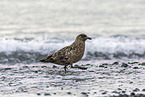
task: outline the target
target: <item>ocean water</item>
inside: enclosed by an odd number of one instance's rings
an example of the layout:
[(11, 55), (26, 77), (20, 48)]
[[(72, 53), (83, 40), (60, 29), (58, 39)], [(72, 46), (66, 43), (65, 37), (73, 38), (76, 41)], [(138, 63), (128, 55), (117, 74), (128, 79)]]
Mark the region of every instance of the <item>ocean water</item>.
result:
[[(131, 95), (132, 92), (136, 92), (136, 96), (139, 93), (143, 93), (145, 88), (145, 69), (144, 65), (145, 53), (145, 12), (144, 14), (145, 6), (145, 0), (122, 0), (118, 1), (114, 0), (27, 0), (23, 1), (19, 0), (0, 0), (0, 96), (5, 97), (17, 97), (22, 96), (26, 97), (33, 96), (50, 96), (57, 97), (61, 96), (72, 97), (96, 97), (100, 96), (127, 95)], [(47, 64), (36, 61), (55, 52), (63, 47), (71, 44), (80, 33), (84, 33), (93, 38), (90, 40), (86, 41), (86, 47), (85, 54), (81, 61), (75, 64), (82, 66), (86, 66), (88, 70), (71, 69), (69, 66), (67, 74), (65, 74), (62, 66), (49, 63)]]
[[(74, 40), (67, 40), (56, 38), (42, 38), (28, 39), (24, 38), (26, 39), (1, 39), (0, 42), (1, 46), (0, 44), (1, 63), (27, 63), (38, 62), (36, 61), (51, 54), (62, 48), (71, 44)], [(94, 40), (88, 41), (86, 43), (86, 49), (85, 54), (83, 58), (83, 60), (118, 60), (137, 59), (144, 59), (145, 57), (145, 38), (127, 37), (122, 36), (119, 36), (115, 37), (105, 37), (107, 38), (101, 37), (96, 37), (92, 39)]]

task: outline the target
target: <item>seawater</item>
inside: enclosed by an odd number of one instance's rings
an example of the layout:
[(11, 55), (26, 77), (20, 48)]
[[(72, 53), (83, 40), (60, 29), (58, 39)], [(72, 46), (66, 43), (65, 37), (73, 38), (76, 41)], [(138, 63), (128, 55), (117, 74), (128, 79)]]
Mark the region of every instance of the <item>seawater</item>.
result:
[(139, 36), (145, 35), (145, 27), (144, 29), (145, 23), (145, 17), (144, 19), (145, 13), (142, 12), (144, 12), (145, 6), (144, 8), (145, 3), (143, 0), (137, 1), (139, 0), (131, 0), (133, 1), (127, 0), (116, 1), (114, 0), (90, 0), (92, 1), (86, 0), (69, 0), (71, 1), (63, 0), (28, 0), (23, 1), (15, 0), (10, 1), (8, 0), (0, 0), (0, 9), (1, 15), (0, 13), (1, 18), (0, 19), (1, 23), (0, 24), (0, 36), (1, 38), (5, 37), (20, 38), (28, 38), (43, 36), (54, 37), (69, 38), (74, 37), (79, 33), (85, 33), (90, 35), (109, 36), (116, 35)]
[[(13, 63), (22, 62), (20, 63), (26, 62), (24, 63), (31, 62), (38, 62), (36, 61), (51, 54), (64, 47), (64, 46), (68, 46), (75, 40), (69, 40), (54, 38), (41, 38), (35, 39), (37, 38), (33, 39), (4, 39), (0, 40), (0, 52), (1, 56), (0, 61), (2, 63)], [(85, 54), (83, 58), (85, 60), (105, 60), (128, 59), (141, 59), (145, 58), (145, 38), (143, 37), (136, 38), (134, 37), (116, 36), (118, 37), (105, 37), (107, 38), (99, 37), (94, 37), (93, 40), (89, 41), (89, 39), (86, 43), (86, 47)]]
[[(144, 14), (145, 6), (145, 0), (122, 0), (118, 1), (112, 0), (27, 0), (23, 1), (17, 0), (0, 0), (0, 96), (5, 97), (20, 97), (37, 96), (44, 97), (42, 96), (65, 97), (91, 97), (119, 95), (132, 95), (134, 92), (136, 96), (139, 93), (144, 94), (145, 86), (145, 75), (144, 71), (145, 69), (144, 65), (145, 53), (145, 12)], [(66, 75), (62, 66), (49, 63), (39, 63), (38, 60), (51, 54), (62, 48), (71, 44), (80, 33), (84, 33), (93, 38), (91, 41), (86, 41), (86, 47), (85, 54), (82, 60), (76, 64), (80, 66), (84, 66), (88, 68), (87, 70), (72, 69), (69, 66)]]

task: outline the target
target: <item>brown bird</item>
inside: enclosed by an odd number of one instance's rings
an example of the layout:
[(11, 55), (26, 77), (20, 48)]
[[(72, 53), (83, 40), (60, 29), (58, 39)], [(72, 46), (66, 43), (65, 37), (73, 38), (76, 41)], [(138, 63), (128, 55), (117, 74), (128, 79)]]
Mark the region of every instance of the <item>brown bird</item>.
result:
[(68, 65), (72, 65), (70, 66), (73, 67), (73, 63), (75, 63), (79, 61), (83, 57), (85, 49), (85, 42), (87, 39), (91, 39), (90, 40), (92, 39), (85, 34), (81, 34), (79, 35), (78, 35), (73, 43), (69, 46), (67, 46), (52, 54), (47, 57), (40, 60), (38, 61), (43, 62), (54, 63), (60, 65), (65, 65), (64, 68), (66, 73), (66, 68)]

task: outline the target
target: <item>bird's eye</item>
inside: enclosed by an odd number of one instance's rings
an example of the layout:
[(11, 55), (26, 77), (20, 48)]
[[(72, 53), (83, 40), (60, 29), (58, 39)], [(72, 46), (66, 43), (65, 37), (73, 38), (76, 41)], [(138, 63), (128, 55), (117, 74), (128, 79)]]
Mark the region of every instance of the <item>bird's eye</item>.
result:
[(85, 35), (81, 35), (83, 38), (88, 36)]

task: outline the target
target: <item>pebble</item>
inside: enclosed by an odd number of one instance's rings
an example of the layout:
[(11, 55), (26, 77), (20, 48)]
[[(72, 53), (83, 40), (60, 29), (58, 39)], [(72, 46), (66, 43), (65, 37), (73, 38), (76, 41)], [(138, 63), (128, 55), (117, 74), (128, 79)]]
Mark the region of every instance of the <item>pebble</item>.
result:
[(37, 93), (37, 95), (41, 95), (41, 93)]
[(136, 88), (132, 91), (136, 92), (141, 90), (137, 88)]
[(121, 92), (115, 91), (111, 92), (114, 93), (119, 94)]
[(108, 65), (110, 64), (104, 63), (101, 65), (98, 66), (101, 67), (107, 68), (107, 64)]
[(110, 64), (104, 63), (101, 65), (108, 65)]
[(128, 67), (128, 64), (124, 63), (122, 63), (121, 67)]
[(57, 66), (53, 65), (52, 69), (53, 68), (57, 68)]
[(92, 93), (95, 94), (97, 94), (97, 92)]
[(111, 65), (118, 65), (119, 63), (120, 62), (115, 62)]
[(103, 65), (99, 65), (99, 67), (106, 67)]
[(11, 70), (13, 68), (5, 68), (5, 70)]
[(90, 66), (92, 64), (86, 64), (86, 66)]
[(119, 90), (123, 90), (120, 88), (116, 89)]
[(145, 62), (144, 61), (141, 65), (145, 66)]
[(128, 62), (128, 64), (138, 64), (140, 62)]
[(122, 93), (126, 93), (126, 91), (122, 91)]
[(107, 91), (105, 91), (101, 94), (107, 94)]
[(69, 95), (73, 94), (71, 92), (67, 92), (68, 96)]
[(45, 93), (44, 96), (51, 96), (51, 94), (49, 93)]
[(89, 97), (87, 93), (85, 92), (80, 93), (84, 96), (82, 97)]
[(47, 68), (47, 66), (41, 66), (41, 68)]
[(135, 93), (133, 92), (129, 95), (134, 96), (135, 96)]
[(140, 69), (137, 67), (133, 67), (133, 69)]
[(142, 89), (142, 91), (145, 91), (145, 89)]

